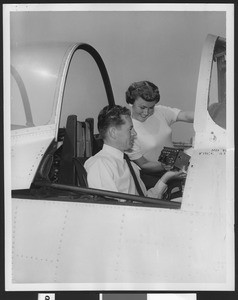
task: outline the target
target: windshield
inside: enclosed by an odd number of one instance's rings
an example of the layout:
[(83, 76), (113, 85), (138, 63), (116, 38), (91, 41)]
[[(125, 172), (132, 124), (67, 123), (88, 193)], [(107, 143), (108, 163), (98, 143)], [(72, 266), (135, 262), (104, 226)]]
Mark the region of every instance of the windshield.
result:
[(114, 104), (114, 100), (109, 78), (103, 62), (100, 56), (94, 48), (86, 44), (56, 43), (57, 44), (36, 45), (16, 47), (11, 50), (11, 126), (12, 130), (21, 128), (46, 125), (56, 123), (56, 107), (63, 97), (63, 107), (61, 111), (60, 127), (64, 127), (66, 122), (67, 116), (71, 114), (76, 114), (80, 120), (89, 116), (95, 119), (102, 107), (108, 104)]
[(108, 100), (105, 87), (101, 76), (100, 71), (95, 61), (90, 54), (85, 51), (78, 49), (74, 54), (70, 63), (65, 86), (62, 105), (60, 123), (60, 129), (66, 126), (67, 117), (70, 115), (76, 115), (78, 120), (79, 121), (83, 121), (89, 117), (95, 119), (95, 132), (97, 131), (96, 124), (97, 117), (99, 112), (104, 106), (108, 105)]
[(40, 126), (42, 125), (51, 124), (55, 121), (54, 117), (57, 94), (56, 92), (59, 82), (62, 63), (62, 59), (69, 45), (48, 45), (46, 46), (38, 45), (30, 46), (30, 45), (18, 47), (11, 49), (11, 122), (12, 130), (24, 127)]
[(224, 40), (220, 38), (216, 42), (213, 60), (211, 76), (210, 89), (208, 103), (208, 111), (211, 117), (215, 123), (225, 129), (226, 127), (226, 59), (225, 44)]

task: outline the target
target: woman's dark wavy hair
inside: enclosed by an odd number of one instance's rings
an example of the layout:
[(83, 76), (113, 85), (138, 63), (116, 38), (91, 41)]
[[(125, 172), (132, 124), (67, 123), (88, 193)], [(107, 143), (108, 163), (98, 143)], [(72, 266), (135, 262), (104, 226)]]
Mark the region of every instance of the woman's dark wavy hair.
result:
[(160, 99), (160, 96), (158, 87), (154, 84), (149, 81), (139, 81), (141, 82), (136, 82), (131, 84), (126, 92), (126, 102), (129, 104), (134, 104), (135, 100), (139, 97), (140, 97), (146, 101), (150, 102), (155, 101), (158, 103)]
[(109, 127), (114, 126), (116, 127), (124, 124), (125, 123), (121, 116), (124, 115), (130, 116), (131, 114), (130, 110), (126, 107), (123, 107), (119, 105), (111, 106), (108, 105), (103, 108), (100, 112), (98, 116), (98, 125), (97, 123), (99, 133), (101, 138), (104, 139), (106, 135), (106, 133)]

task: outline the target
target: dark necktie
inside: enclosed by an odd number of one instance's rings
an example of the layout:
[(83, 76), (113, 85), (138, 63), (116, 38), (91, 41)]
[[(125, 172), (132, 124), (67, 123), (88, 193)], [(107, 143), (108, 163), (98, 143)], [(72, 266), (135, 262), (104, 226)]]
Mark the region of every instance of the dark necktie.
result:
[(144, 194), (142, 190), (137, 177), (133, 168), (131, 164), (131, 162), (127, 154), (124, 153), (124, 158), (126, 161), (130, 170), (130, 171), (135, 183), (137, 191), (140, 196), (144, 196)]

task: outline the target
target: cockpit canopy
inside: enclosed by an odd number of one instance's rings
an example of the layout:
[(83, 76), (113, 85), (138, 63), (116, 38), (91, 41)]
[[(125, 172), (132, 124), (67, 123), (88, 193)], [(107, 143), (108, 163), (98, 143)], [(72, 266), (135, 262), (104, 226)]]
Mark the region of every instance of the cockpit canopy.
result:
[(211, 81), (208, 99), (208, 110), (209, 114), (215, 123), (225, 129), (226, 127), (226, 46), (225, 39), (219, 37), (216, 42), (215, 47), (213, 58), (211, 77)]

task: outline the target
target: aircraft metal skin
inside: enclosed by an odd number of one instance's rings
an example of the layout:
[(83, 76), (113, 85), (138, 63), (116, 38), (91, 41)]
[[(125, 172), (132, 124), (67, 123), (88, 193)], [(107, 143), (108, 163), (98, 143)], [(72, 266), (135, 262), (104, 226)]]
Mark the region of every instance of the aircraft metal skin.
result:
[[(77, 289), (111, 290), (124, 289), (142, 290), (149, 289), (206, 289), (206, 285), (213, 287), (232, 289), (234, 284), (232, 274), (233, 269), (228, 260), (233, 254), (230, 244), (233, 240), (233, 221), (230, 215), (233, 209), (233, 199), (228, 199), (226, 192), (226, 130), (217, 125), (210, 117), (207, 108), (211, 68), (214, 47), (218, 37), (208, 35), (203, 50), (198, 83), (195, 116), (195, 140), (180, 209), (166, 209), (158, 207), (135, 206), (122, 203), (118, 205), (39, 199), (12, 198), (12, 244), (11, 289), (17, 289), (19, 284), (42, 284), (54, 283), (53, 288), (76, 283)], [(21, 149), (26, 157), (35, 151), (35, 159), (30, 155), (29, 167), (33, 165), (38, 166), (41, 155), (54, 137), (55, 123), (39, 129), (24, 129), (23, 139), (17, 129), (12, 141), (18, 145), (13, 152), (13, 165), (15, 164), (14, 153)], [(20, 188), (21, 180), (16, 177), (14, 183), (16, 189)], [(27, 130), (32, 131), (32, 136), (27, 138)], [(28, 182), (33, 178), (35, 167), (30, 176)], [(19, 171), (24, 169), (22, 161)], [(24, 153), (25, 145), (29, 153)], [(37, 137), (42, 133), (42, 139)], [(21, 189), (26, 186), (23, 182)], [(15, 171), (15, 165), (11, 168)], [(50, 290), (51, 286), (45, 286)]]

